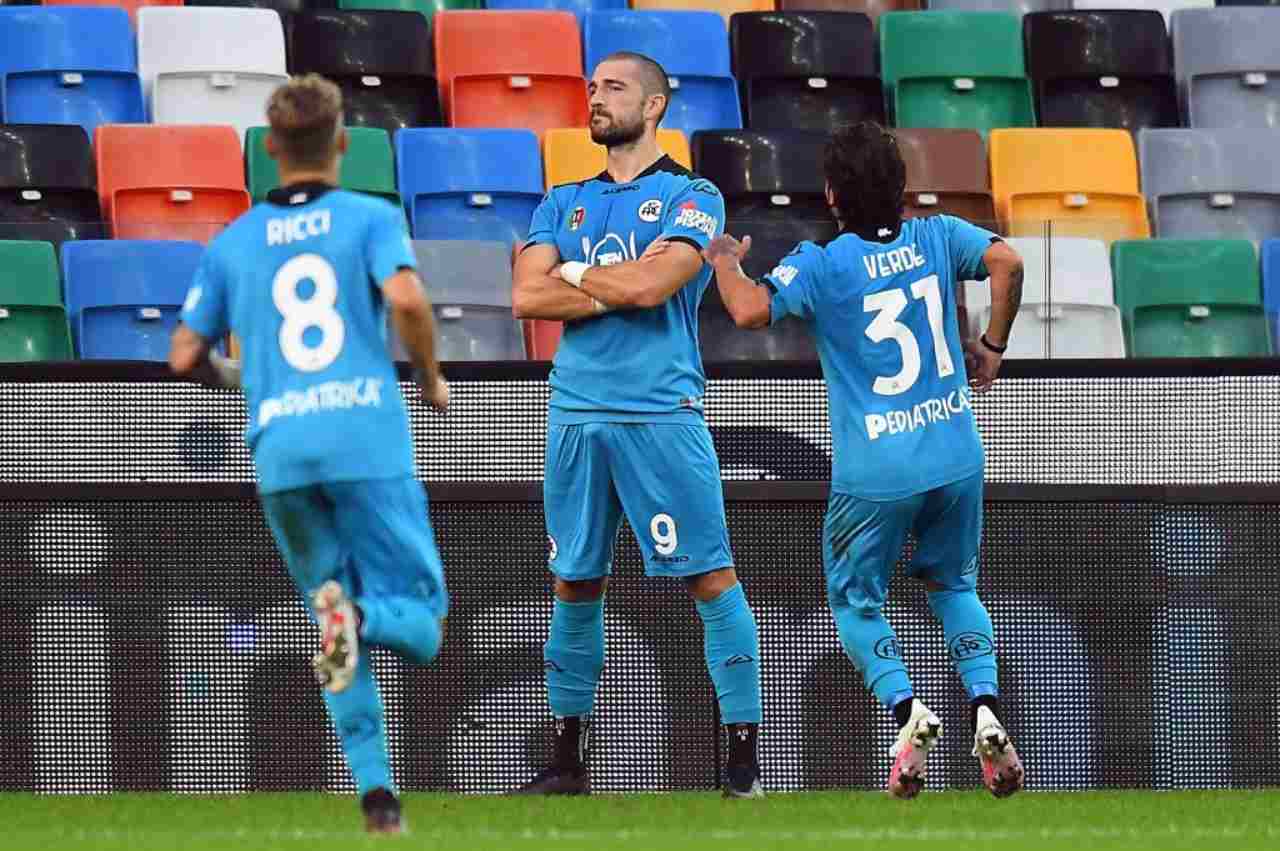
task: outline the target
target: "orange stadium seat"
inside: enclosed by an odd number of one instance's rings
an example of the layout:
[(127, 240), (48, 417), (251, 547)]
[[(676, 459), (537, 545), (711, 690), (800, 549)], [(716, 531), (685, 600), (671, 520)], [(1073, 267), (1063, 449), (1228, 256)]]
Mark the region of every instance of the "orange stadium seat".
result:
[(250, 207), (250, 197), (245, 187), (244, 167), (239, 138), (231, 126), (167, 125), (100, 125), (94, 135), (100, 200), (115, 238), (136, 239), (190, 239), (206, 243), (228, 223)]
[[(601, 173), (606, 168), (606, 150), (592, 141), (586, 128), (562, 128), (546, 131), (542, 144), (546, 189), (561, 184), (587, 180)], [(656, 134), (660, 148), (677, 162), (687, 168), (692, 168), (692, 163), (689, 143), (682, 131), (670, 129), (659, 129)]]
[(727, 26), (734, 13), (756, 11), (775, 11), (775, 0), (632, 0), (632, 8), (638, 10), (670, 10), (709, 11), (719, 13), (725, 20)]
[(1118, 129), (1025, 129), (993, 129), (990, 139), (991, 180), (997, 215), (1009, 236), (1042, 236), (1048, 221), (1055, 236), (1082, 236), (1108, 240), (1146, 238), (1151, 235), (1144, 198), (1139, 190), (1137, 159), (1131, 133)]
[(42, 5), (47, 6), (96, 6), (119, 7), (125, 9), (131, 20), (136, 26), (136, 17), (138, 9), (145, 7), (158, 6), (184, 6), (183, 0), (43, 0)]
[(438, 80), (445, 114), (450, 126), (525, 128), (538, 132), (557, 127), (585, 127), (588, 120), (586, 83), (582, 75), (581, 37), (575, 15), (560, 11), (440, 11), (433, 20)]

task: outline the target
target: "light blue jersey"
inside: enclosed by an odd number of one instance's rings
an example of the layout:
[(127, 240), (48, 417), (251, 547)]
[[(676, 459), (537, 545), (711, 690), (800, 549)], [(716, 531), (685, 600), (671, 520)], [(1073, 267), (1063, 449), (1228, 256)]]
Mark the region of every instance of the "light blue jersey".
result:
[(824, 246), (803, 242), (763, 280), (772, 288), (771, 322), (792, 314), (808, 322), (814, 334), (827, 384), (834, 445), (832, 491), (870, 500), (894, 500), (929, 491), (974, 475), (983, 469), (984, 455), (971, 407), (955, 300), (956, 281), (989, 278), (981, 258), (996, 235), (957, 218), (943, 215), (903, 221), (896, 239), (874, 243), (848, 231)]
[[(594, 422), (701, 422), (706, 381), (698, 345), (697, 310), (713, 273), (709, 264), (665, 303), (652, 309), (621, 311), (566, 324), (551, 375), (550, 424), (564, 425)], [(605, 266), (637, 259), (654, 240), (684, 241), (700, 252), (723, 229), (724, 202), (715, 185), (694, 175), (665, 156), (631, 182), (617, 185), (606, 172), (590, 180), (557, 186), (545, 197), (532, 218), (528, 243), (555, 245), (562, 261), (578, 261)]]
[(242, 380), (249, 413), (246, 440), (254, 454), (261, 492), (270, 493), (325, 482), (383, 479), (413, 475), (412, 454), (407, 414), (386, 340), (386, 310), (380, 287), (400, 269), (417, 267), (399, 209), (384, 201), (312, 183), (276, 191), (217, 236), (205, 253), (182, 311), (182, 321), (203, 337), (215, 342), (234, 332), (242, 347)]

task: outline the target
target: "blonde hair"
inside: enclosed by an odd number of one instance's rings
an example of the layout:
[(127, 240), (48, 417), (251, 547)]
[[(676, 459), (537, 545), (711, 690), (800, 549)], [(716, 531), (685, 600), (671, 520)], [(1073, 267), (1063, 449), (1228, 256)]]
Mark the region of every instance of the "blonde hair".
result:
[(337, 154), (337, 142), (342, 126), (343, 100), (341, 91), (335, 84), (315, 73), (310, 73), (300, 76), (295, 76), (274, 91), (267, 104), (267, 118), (280, 155), (295, 167), (314, 168), (326, 168)]

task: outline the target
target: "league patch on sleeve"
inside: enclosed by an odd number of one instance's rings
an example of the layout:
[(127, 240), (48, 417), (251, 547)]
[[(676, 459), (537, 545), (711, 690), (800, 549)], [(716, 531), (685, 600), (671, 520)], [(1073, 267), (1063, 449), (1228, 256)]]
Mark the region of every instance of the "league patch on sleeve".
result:
[(718, 219), (711, 215), (698, 209), (695, 202), (691, 200), (681, 205), (679, 213), (673, 224), (678, 227), (685, 227), (703, 232), (711, 239), (716, 235), (718, 224)]

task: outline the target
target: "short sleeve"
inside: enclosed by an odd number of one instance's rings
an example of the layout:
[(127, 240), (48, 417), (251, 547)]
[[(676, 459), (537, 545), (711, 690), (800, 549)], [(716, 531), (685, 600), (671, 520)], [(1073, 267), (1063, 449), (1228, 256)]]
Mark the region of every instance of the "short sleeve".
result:
[(548, 192), (535, 210), (531, 220), (528, 237), (526, 245), (544, 244), (556, 246), (556, 236), (559, 219), (558, 206), (553, 192)]
[(993, 241), (998, 241), (999, 237), (992, 232), (959, 218), (947, 215), (938, 217), (944, 221), (946, 233), (949, 256), (959, 280), (982, 280), (991, 277), (983, 262), (983, 257), (987, 249)]
[(774, 291), (770, 309), (770, 322), (775, 323), (790, 315), (808, 321), (814, 316), (818, 283), (824, 260), (823, 252), (814, 243), (805, 242), (798, 245), (792, 252), (781, 259), (777, 265), (762, 281)]
[(380, 207), (374, 218), (367, 236), (365, 248), (367, 266), (372, 277), (379, 287), (403, 268), (417, 269), (418, 265), (410, 237), (406, 229), (403, 214), (398, 208), (388, 206), (385, 210)]
[(204, 252), (184, 301), (180, 317), (182, 322), (206, 340), (215, 341), (224, 337), (229, 330), (227, 283), (212, 246)]
[(724, 201), (718, 189), (708, 180), (697, 177), (676, 193), (667, 201), (667, 207), (663, 212), (663, 228), (658, 240), (669, 241), (682, 241), (691, 245), (700, 252), (705, 249), (712, 239), (723, 232), (724, 214)]

